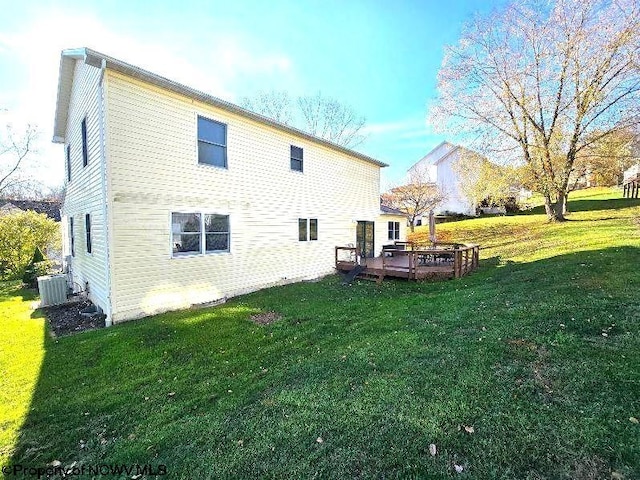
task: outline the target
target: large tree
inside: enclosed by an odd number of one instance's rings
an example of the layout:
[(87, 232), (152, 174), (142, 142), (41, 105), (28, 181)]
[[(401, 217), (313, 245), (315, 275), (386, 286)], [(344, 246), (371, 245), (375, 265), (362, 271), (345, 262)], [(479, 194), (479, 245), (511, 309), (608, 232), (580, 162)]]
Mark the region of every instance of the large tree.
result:
[(365, 139), (362, 130), (365, 124), (365, 118), (357, 114), (350, 106), (346, 105), (335, 99), (318, 94), (298, 97), (294, 100), (284, 91), (273, 90), (260, 92), (253, 96), (242, 98), (240, 103), (243, 107), (287, 125), (293, 126), (310, 134), (330, 141), (345, 147), (355, 147)]
[(411, 231), (414, 231), (416, 219), (429, 214), (433, 210), (445, 199), (444, 193), (440, 191), (436, 184), (432, 182), (426, 170), (418, 169), (414, 169), (410, 170), (407, 183), (402, 185), (391, 188), (382, 195), (382, 204), (400, 211), (407, 216)]
[(533, 0), (525, 0), (512, 3), (486, 17), (477, 17), (466, 26), (457, 45), (448, 48), (438, 79), (439, 97), (432, 110), (432, 122), (473, 138), (495, 157), (497, 151), (505, 161), (524, 162), (532, 173), (539, 192), (544, 196), (546, 212), (550, 220), (564, 220), (563, 208), (577, 158), (592, 146), (619, 131), (638, 125), (640, 90), (640, 4), (633, 0), (558, 0), (550, 3)]

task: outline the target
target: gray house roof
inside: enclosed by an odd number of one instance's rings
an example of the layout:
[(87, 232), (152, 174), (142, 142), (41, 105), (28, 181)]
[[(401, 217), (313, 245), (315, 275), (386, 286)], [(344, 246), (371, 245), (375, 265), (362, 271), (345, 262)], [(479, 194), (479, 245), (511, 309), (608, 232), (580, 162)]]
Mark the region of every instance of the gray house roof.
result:
[(60, 208), (61, 206), (59, 202), (49, 201), (16, 200), (4, 200), (0, 199), (0, 211), (10, 212), (16, 210), (26, 211), (31, 210), (40, 213), (45, 214), (50, 218), (57, 222), (61, 221)]
[(61, 56), (57, 99), (54, 123), (53, 143), (64, 143), (74, 70), (76, 60), (83, 60), (86, 64), (99, 68), (108, 68), (168, 90), (197, 100), (207, 104), (227, 111), (329, 148), (381, 167), (389, 166), (371, 157), (309, 134), (293, 127), (280, 123), (234, 104), (171, 80), (143, 69), (87, 48), (63, 50)]

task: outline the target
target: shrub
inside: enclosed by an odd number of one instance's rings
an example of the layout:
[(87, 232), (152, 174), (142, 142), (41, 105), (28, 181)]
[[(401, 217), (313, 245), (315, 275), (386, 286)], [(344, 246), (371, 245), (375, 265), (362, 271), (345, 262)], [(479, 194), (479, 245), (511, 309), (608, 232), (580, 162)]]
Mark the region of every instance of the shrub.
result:
[(33, 260), (36, 252), (36, 248), (40, 249), (40, 254), (43, 258), (41, 251), (51, 247), (59, 247), (61, 240), (61, 234), (59, 226), (55, 221), (43, 214), (39, 214), (33, 211), (23, 211), (0, 216), (0, 275), (9, 279), (21, 278), (24, 274), (27, 267)]

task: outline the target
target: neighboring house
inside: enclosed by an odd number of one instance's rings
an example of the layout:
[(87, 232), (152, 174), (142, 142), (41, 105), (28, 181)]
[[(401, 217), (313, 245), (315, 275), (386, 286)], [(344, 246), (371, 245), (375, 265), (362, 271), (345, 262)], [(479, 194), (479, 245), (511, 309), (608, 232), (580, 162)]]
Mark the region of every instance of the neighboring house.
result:
[(628, 198), (640, 198), (640, 162), (639, 164), (634, 165), (625, 171), (623, 175), (623, 197)]
[(410, 167), (409, 172), (417, 169), (429, 177), (429, 181), (434, 182), (445, 196), (445, 200), (439, 205), (435, 212), (436, 214), (451, 213), (459, 213), (467, 215), (475, 215), (475, 205), (465, 197), (458, 185), (457, 176), (453, 166), (458, 160), (462, 152), (466, 150), (462, 147), (444, 141), (432, 150), (420, 160)]
[[(164, 311), (205, 304), (273, 285), (318, 277), (334, 271), (335, 247), (358, 243), (367, 255), (376, 255), (389, 240), (389, 224), (403, 218), (380, 211), (379, 199), (382, 162), (315, 137), (98, 52), (83, 48), (62, 51), (53, 142), (65, 144), (66, 194), (62, 211), (70, 273), (77, 288), (88, 292), (89, 298), (107, 314), (109, 324)], [(398, 240), (404, 240), (404, 224), (399, 225)]]
[(50, 201), (18, 200), (8, 199), (10, 200), (4, 200), (0, 199), (0, 214), (9, 212), (26, 211), (31, 210), (37, 213), (45, 214), (50, 218), (57, 222), (61, 222), (60, 206), (60, 202)]

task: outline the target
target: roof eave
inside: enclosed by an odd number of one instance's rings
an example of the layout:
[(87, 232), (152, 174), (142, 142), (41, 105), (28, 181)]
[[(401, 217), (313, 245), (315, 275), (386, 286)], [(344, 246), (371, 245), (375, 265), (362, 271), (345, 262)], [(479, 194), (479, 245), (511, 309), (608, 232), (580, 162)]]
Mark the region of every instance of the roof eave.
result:
[(89, 49), (84, 49), (87, 56), (87, 63), (91, 58), (96, 66), (100, 66), (101, 61), (107, 68), (141, 80), (182, 95), (199, 100), (212, 106), (220, 108), (291, 134), (325, 146), (383, 168), (389, 165), (366, 155), (336, 144), (332, 142), (309, 134), (293, 127), (280, 123), (261, 115), (226, 101), (135, 66)]

